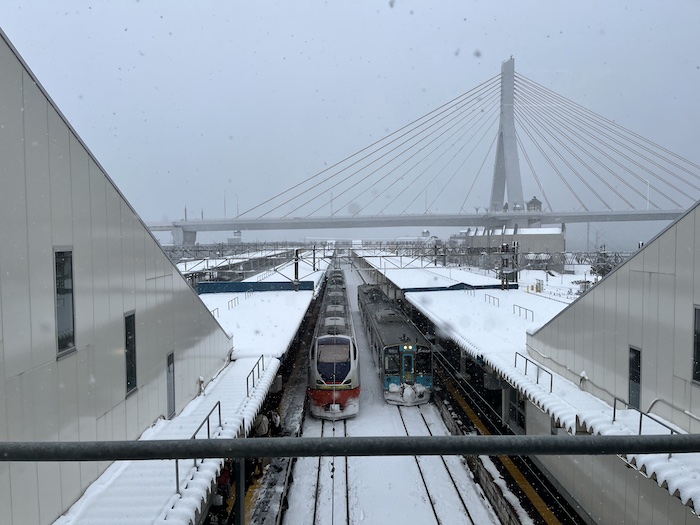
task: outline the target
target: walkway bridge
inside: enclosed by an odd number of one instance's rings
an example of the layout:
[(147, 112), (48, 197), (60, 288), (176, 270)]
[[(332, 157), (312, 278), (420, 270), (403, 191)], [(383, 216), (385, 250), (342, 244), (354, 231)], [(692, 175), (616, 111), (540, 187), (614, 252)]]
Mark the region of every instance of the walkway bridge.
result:
[[(305, 179), (231, 218), (180, 221), (148, 224), (153, 231), (172, 231), (174, 244), (194, 244), (197, 231), (328, 229), (415, 226), (422, 227), (445, 226), (526, 226), (563, 223), (662, 220), (674, 220), (700, 198), (700, 166), (579, 105), (515, 72), (513, 58), (503, 63), (502, 73), (328, 168)], [(535, 196), (525, 201), (524, 194)]]

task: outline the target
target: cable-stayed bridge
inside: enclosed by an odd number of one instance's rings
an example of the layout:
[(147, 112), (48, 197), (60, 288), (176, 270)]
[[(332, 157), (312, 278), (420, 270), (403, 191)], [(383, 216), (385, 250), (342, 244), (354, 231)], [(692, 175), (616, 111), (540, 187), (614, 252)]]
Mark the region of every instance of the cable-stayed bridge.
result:
[(175, 244), (194, 244), (197, 231), (266, 230), (414, 226), (526, 226), (561, 223), (666, 220), (674, 220), (700, 197), (700, 166), (516, 73), (513, 58), (503, 63), (501, 74), (496, 76), (354, 154), (230, 218), (180, 221), (148, 225), (155, 231), (172, 230)]

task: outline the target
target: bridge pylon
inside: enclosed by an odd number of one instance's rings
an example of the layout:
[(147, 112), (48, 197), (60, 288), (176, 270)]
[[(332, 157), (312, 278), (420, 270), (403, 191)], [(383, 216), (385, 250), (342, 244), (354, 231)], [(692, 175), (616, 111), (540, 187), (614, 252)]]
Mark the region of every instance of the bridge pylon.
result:
[(517, 148), (515, 129), (514, 102), (514, 57), (502, 63), (501, 82), (501, 100), (499, 129), (497, 137), (497, 146), (491, 195), (490, 211), (497, 212), (504, 211), (504, 204), (508, 203), (511, 212), (519, 208), (525, 209)]

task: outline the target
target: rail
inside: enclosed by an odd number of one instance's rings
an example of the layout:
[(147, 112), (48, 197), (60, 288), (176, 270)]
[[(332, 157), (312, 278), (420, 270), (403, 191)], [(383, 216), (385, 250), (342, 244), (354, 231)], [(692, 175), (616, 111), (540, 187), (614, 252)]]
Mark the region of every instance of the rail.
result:
[[(221, 406), (221, 402), (217, 401), (202, 422), (195, 431), (189, 440), (194, 440), (201, 429), (206, 423), (207, 429), (207, 439), (211, 439), (211, 431), (210, 418), (214, 410), (218, 409), (219, 428), (222, 429)], [(176, 458), (175, 465), (175, 473), (176, 493), (181, 496), (179, 476), (179, 459), (185, 459), (183, 458)], [(197, 460), (198, 456), (193, 459), (195, 469), (198, 470)], [(202, 460), (205, 458), (202, 455)]]
[(513, 314), (515, 314), (517, 308), (517, 313), (519, 318), (524, 311), (524, 315), (526, 321), (528, 317), (528, 312), (530, 316), (532, 321), (534, 321), (534, 312), (531, 310), (525, 307), (515, 304), (513, 306)]
[[(631, 409), (639, 414), (638, 436), (642, 436), (644, 417), (645, 416), (659, 425), (669, 430), (671, 435), (677, 434), (678, 435), (682, 435), (682, 434), (665, 423), (650, 414), (646, 413), (631, 405), (627, 402), (617, 397), (614, 397), (613, 410), (613, 417), (612, 421), (615, 422), (617, 417), (617, 406), (619, 402), (625, 405), (627, 409)], [(668, 457), (670, 458), (672, 454), (669, 450)]]
[(247, 397), (251, 396), (250, 395), (250, 389), (255, 387), (256, 383), (256, 379), (259, 379), (261, 375), (261, 370), (264, 371), (265, 369), (264, 359), (264, 355), (261, 355), (249, 373), (246, 379), (246, 387)]
[(489, 303), (498, 307), (500, 307), (500, 301), (498, 297), (493, 296), (489, 294), (485, 294), (485, 301)]
[(525, 362), (525, 375), (528, 376), (528, 364), (532, 363), (531, 364), (536, 367), (536, 383), (539, 384), (541, 372), (549, 375), (550, 380), (549, 391), (551, 393), (553, 389), (553, 377), (552, 373), (540, 366), (539, 364), (520, 353), (516, 351), (515, 357), (515, 361), (514, 365), (516, 369), (518, 365), (518, 357), (524, 358)]

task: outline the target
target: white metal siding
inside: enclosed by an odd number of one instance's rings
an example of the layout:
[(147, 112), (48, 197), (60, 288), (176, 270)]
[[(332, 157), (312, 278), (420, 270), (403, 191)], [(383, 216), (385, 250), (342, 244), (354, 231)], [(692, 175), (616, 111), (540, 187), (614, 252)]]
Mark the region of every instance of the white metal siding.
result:
[[(34, 81), (4, 39), (0, 38), (0, 219), (0, 385), (0, 440), (108, 440), (135, 439), (167, 410), (166, 379), (167, 354), (175, 352), (177, 412), (198, 393), (198, 377), (211, 377), (226, 359), (231, 341), (190, 287), (183, 280), (115, 186)], [(84, 462), (54, 464), (0, 463), (0, 506), (3, 510), (3, 523), (20, 524), (51, 523), (72, 504), (109, 464)], [(72, 250), (73, 260), (76, 352), (57, 359), (54, 252), (56, 248)], [(138, 390), (126, 398), (124, 342), (124, 314), (135, 312)]]

